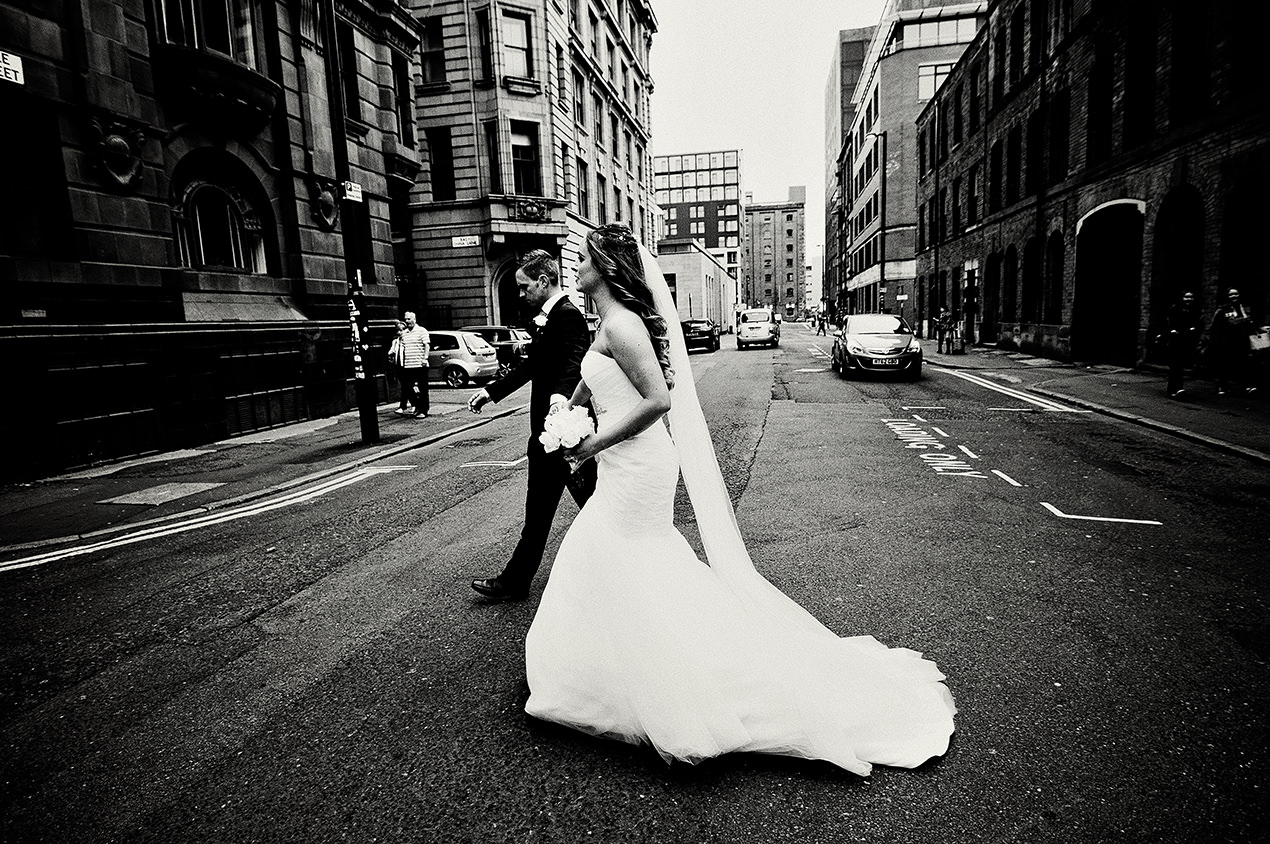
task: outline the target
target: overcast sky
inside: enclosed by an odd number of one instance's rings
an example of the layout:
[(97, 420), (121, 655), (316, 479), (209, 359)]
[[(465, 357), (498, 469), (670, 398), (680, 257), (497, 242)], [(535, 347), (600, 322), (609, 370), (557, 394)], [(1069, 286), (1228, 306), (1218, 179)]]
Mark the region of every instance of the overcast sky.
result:
[(839, 30), (876, 25), (886, 0), (651, 0), (658, 25), (649, 59), (655, 87), (651, 103), (653, 155), (728, 149), (743, 150), (743, 187), (758, 202), (785, 201), (790, 185), (806, 185), (807, 253), (818, 277), (823, 239), (824, 165), (824, 95)]

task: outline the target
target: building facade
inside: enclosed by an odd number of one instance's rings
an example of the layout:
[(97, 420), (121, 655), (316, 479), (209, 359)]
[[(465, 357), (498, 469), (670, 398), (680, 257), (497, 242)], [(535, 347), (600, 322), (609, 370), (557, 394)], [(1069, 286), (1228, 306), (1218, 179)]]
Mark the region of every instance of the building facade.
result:
[(1270, 214), (1261, 198), (1270, 187), (1270, 92), (1257, 80), (1259, 36), (1270, 19), (1264, 4), (1155, 2), (1100, 3), (1089, 0), (1004, 0), (992, 4), (987, 25), (919, 118), (919, 285), (934, 307), (946, 305), (963, 321), (965, 338), (1064, 359), (1132, 365), (1150, 356), (1169, 307), (1190, 289), (1210, 315), (1228, 286), (1238, 286), (1260, 325), (1270, 312), (1270, 281), (1258, 253)]
[(680, 319), (707, 318), (719, 325), (725, 333), (731, 329), (737, 295), (737, 281), (731, 270), (716, 257), (713, 250), (708, 249), (701, 240), (694, 238), (667, 238), (659, 243), (658, 263), (674, 295)]
[(656, 202), (664, 214), (661, 234), (662, 238), (694, 238), (700, 240), (737, 278), (740, 270), (742, 223), (743, 219), (742, 154), (740, 149), (654, 156), (654, 185)]
[(560, 256), (566, 286), (571, 288), (582, 238), (595, 225), (614, 222), (628, 223), (639, 240), (655, 250), (656, 232), (649, 147), (651, 78), (647, 61), (657, 21), (647, 0), (527, 0), (509, 5), (467, 0), (408, 0), (421, 28), (421, 81), (416, 96), (425, 165), (408, 201), (411, 223), (406, 251), (419, 281), (420, 309), (431, 329), (486, 323), (520, 325), (523, 321), (514, 275), (520, 255), (540, 247)]
[(913, 126), (924, 105), (931, 99), (983, 23), (987, 2), (948, 3), (925, 0), (890, 0), (874, 32), (852, 97), (853, 109), (838, 152), (841, 186), (840, 229), (837, 235), (839, 273), (834, 298), (838, 312), (895, 312), (919, 327), (925, 316), (915, 288), (917, 215), (914, 188), (916, 181), (917, 147)]
[(399, 296), (391, 233), (405, 226), (392, 201), (408, 191), (420, 166), (411, 93), (419, 37), (416, 22), (400, 4), (357, 0), (102, 0), (91, 3), (0, 3), (0, 113), (6, 116), (0, 151), (10, 164), (14, 201), (0, 205), (0, 279), (6, 286), (0, 341), (14, 368), (24, 410), (13, 417), (26, 448), (5, 469), (29, 475), (208, 441), (246, 431), (343, 411), (353, 402), (349, 285), (359, 284), (362, 315), (388, 317), (397, 310)]
[(779, 203), (754, 203), (746, 197), (740, 308), (768, 307), (788, 318), (802, 318), (805, 311), (805, 271), (806, 261), (805, 238), (805, 187), (790, 186), (788, 201)]

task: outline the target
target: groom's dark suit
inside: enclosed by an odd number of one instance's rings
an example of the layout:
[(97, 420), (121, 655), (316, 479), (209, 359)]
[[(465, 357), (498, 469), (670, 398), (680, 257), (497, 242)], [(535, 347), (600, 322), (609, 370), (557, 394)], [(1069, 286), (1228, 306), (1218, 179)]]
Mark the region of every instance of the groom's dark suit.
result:
[(550, 398), (554, 394), (570, 397), (581, 377), (580, 366), (590, 341), (585, 317), (568, 298), (564, 296), (553, 305), (545, 323), (534, 336), (528, 356), (512, 372), (484, 387), (492, 401), (497, 402), (527, 383), (531, 383), (530, 416), (531, 435), (527, 446), (528, 478), (524, 525), (520, 539), (510, 561), (499, 579), (510, 591), (526, 593), (541, 561), (562, 492), (567, 486), (580, 507), (595, 489), (596, 463), (589, 459), (575, 474), (558, 451), (547, 454), (539, 440), (550, 408)]

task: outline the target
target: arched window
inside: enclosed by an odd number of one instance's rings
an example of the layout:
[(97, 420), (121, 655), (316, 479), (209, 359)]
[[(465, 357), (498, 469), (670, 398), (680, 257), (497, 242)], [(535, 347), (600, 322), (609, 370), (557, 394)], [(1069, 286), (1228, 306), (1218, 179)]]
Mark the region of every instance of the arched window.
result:
[(257, 273), (266, 273), (264, 245), (258, 218), (250, 206), (234, 187), (200, 180), (190, 182), (186, 187), (174, 216), (182, 266), (198, 269), (223, 270)]

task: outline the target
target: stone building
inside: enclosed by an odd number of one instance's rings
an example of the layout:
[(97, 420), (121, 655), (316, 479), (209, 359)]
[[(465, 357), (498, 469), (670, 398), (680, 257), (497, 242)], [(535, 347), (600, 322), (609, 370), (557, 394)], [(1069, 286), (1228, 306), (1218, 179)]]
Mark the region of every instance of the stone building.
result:
[(806, 306), (805, 295), (805, 186), (790, 186), (788, 202), (756, 203), (747, 195), (745, 206), (745, 230), (743, 238), (742, 278), (740, 284), (741, 308), (768, 307), (788, 318), (802, 318)]
[(1210, 314), (1227, 286), (1238, 285), (1258, 320), (1267, 321), (1270, 281), (1258, 249), (1270, 220), (1263, 198), (1270, 187), (1270, 93), (1259, 77), (1258, 47), (1270, 17), (1264, 3), (1098, 2), (1091, 0), (1001, 0), (990, 5), (988, 22), (918, 119), (918, 293), (927, 297), (932, 311), (945, 304), (962, 318), (965, 338), (1064, 359), (1132, 365), (1150, 355), (1168, 308), (1186, 290), (1192, 290)]
[(400, 247), (416, 274), (420, 313), (429, 328), (450, 328), (479, 323), (522, 324), (514, 273), (520, 256), (539, 247), (561, 257), (566, 288), (573, 285), (578, 249), (587, 230), (606, 222), (628, 223), (638, 239), (655, 250), (656, 232), (649, 147), (651, 78), (647, 63), (657, 21), (647, 0), (536, 0), (498, 5), (462, 0), (408, 0), (421, 29), (421, 81), (416, 98), (425, 163), (418, 182), (406, 198), (412, 227)]
[(714, 250), (709, 249), (699, 238), (664, 238), (659, 244), (658, 262), (675, 298), (680, 320), (707, 318), (717, 323), (725, 334), (733, 327), (735, 304), (737, 300), (737, 281), (730, 268), (716, 257)]
[(344, 410), (353, 400), (349, 282), (360, 282), (365, 314), (389, 317), (399, 304), (392, 235), (409, 227), (392, 200), (407, 193), (419, 166), (411, 91), (416, 77), (417, 24), (401, 4), (376, 0), (96, 0), (87, 2), (0, 2), (0, 157), (10, 164), (9, 199), (0, 206), (0, 278), (7, 292), (0, 318), (0, 347), (14, 364), (19, 410), (9, 416), (25, 446), (5, 468), (26, 475), (191, 444)]

